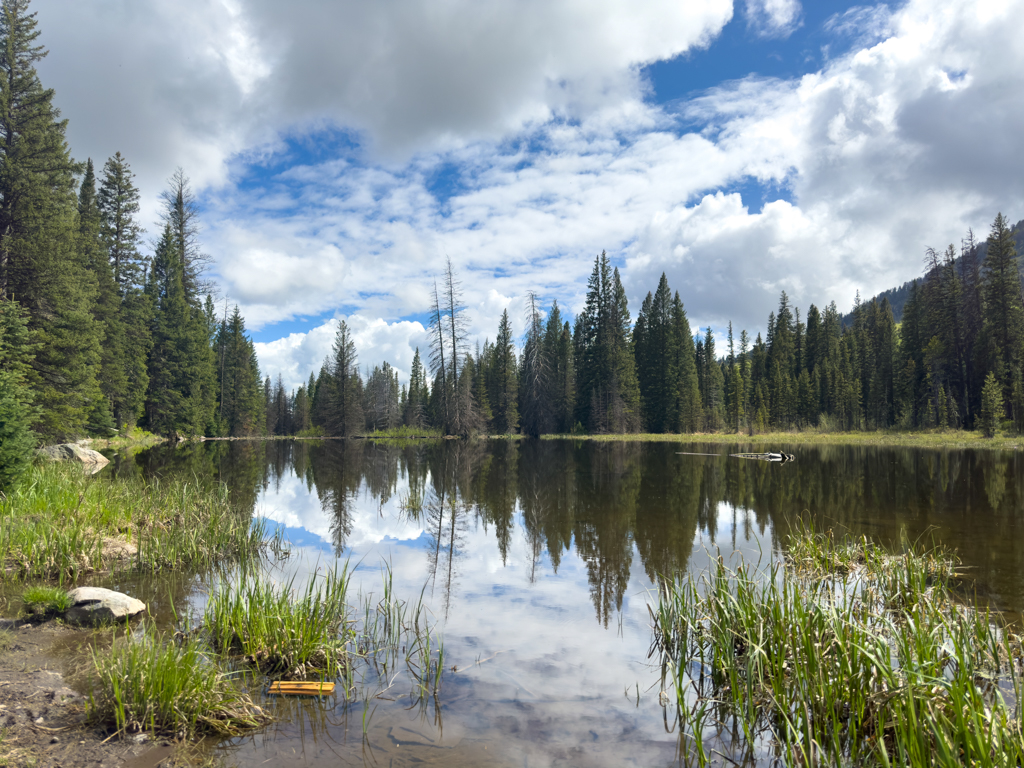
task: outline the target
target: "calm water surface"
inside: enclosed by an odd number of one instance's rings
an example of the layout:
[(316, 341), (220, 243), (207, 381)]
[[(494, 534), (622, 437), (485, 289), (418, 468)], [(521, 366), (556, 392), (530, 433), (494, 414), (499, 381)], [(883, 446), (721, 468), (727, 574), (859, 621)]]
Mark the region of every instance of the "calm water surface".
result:
[[(677, 734), (669, 728), (672, 710), (659, 702), (660, 672), (647, 659), (651, 638), (647, 607), (659, 575), (701, 569), (719, 555), (768, 563), (785, 545), (786, 531), (800, 519), (893, 544), (902, 536), (953, 546), (975, 579), (973, 587), (984, 602), (1015, 617), (1024, 612), (1024, 456), (1021, 452), (947, 451), (831, 446), (780, 446), (798, 457), (787, 466), (730, 458), (723, 446), (671, 443), (616, 443), (527, 441), (421, 442), (400, 446), (354, 441), (221, 443), (150, 451), (116, 463), (115, 472), (212, 474), (227, 482), (236, 501), (283, 529), (293, 548), (291, 558), (270, 566), (275, 578), (303, 580), (340, 560), (355, 566), (352, 593), (380, 595), (382, 563), (390, 566), (396, 594), (415, 602), (421, 595), (444, 642), (445, 670), (437, 700), (411, 701), (409, 680), (401, 676), (383, 694), (318, 701), (268, 700), (279, 721), (258, 735), (219, 745), (229, 763), (286, 766), (330, 761), (332, 765), (447, 765), (554, 766), (671, 765), (679, 763)], [(213, 578), (140, 585), (163, 623), (176, 611), (201, 610)], [(679, 455), (679, 451), (721, 453), (713, 457)]]

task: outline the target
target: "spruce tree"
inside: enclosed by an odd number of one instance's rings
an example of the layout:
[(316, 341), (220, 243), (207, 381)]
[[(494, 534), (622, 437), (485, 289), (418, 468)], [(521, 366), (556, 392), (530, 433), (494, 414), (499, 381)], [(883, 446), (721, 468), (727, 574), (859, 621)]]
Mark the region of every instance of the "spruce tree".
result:
[(129, 383), (124, 369), (125, 337), (121, 313), (121, 301), (101, 236), (102, 219), (97, 200), (93, 162), (89, 158), (80, 188), (78, 205), (79, 235), (79, 252), (97, 284), (96, 299), (93, 308), (93, 316), (104, 334), (100, 349), (99, 384), (103, 397), (96, 400), (89, 415), (87, 427), (91, 433), (107, 437), (123, 425), (114, 415), (123, 409)]
[(986, 369), (994, 374), (1000, 386), (1003, 404), (1012, 402), (1014, 379), (1024, 361), (1024, 312), (1020, 275), (1017, 266), (1017, 256), (1013, 237), (1001, 212), (993, 222), (983, 267), (983, 301)]
[(362, 381), (359, 374), (355, 344), (346, 322), (342, 319), (337, 330), (331, 359), (330, 376), (332, 382), (331, 393), (332, 398), (328, 406), (327, 427), (330, 435), (339, 437), (360, 434), (363, 430), (364, 426)]
[(0, 299), (16, 299), (28, 312), (29, 327), (40, 345), (33, 362), (32, 384), (41, 413), (38, 429), (46, 435), (62, 438), (83, 433), (88, 416), (101, 396), (96, 379), (101, 330), (92, 314), (97, 286), (79, 251), (76, 224), (75, 176), (80, 167), (71, 159), (64, 137), (67, 124), (53, 104), (54, 91), (42, 87), (33, 65), (47, 54), (43, 47), (35, 44), (39, 34), (27, 0), (4, 0), (0, 5)]
[(493, 390), (489, 393), (494, 416), (494, 430), (500, 433), (517, 433), (519, 426), (518, 399), (518, 375), (515, 350), (513, 345), (512, 332), (507, 310), (504, 309), (495, 343), (493, 373), (494, 378)]
[(36, 347), (31, 341), (26, 313), (20, 305), (11, 300), (0, 300), (0, 493), (5, 493), (15, 484), (31, 464), (35, 437), (31, 425), (36, 416), (32, 403), (32, 391), (28, 385), (31, 374), (31, 361)]
[(982, 431), (985, 437), (991, 438), (996, 435), (1004, 410), (1002, 389), (994, 372), (990, 371), (986, 379), (982, 392), (982, 404), (980, 418)]

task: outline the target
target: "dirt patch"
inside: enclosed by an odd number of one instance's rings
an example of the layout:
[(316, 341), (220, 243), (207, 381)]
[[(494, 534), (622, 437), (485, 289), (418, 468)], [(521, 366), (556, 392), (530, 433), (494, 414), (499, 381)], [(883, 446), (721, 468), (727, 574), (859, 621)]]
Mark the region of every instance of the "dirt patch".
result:
[[(0, 619), (0, 636), (8, 641), (0, 644), (0, 766), (7, 768), (86, 768), (104, 768), (131, 764), (135, 768), (167, 768), (188, 763), (182, 752), (168, 741), (154, 741), (144, 734), (120, 740), (105, 730), (88, 726), (84, 723), (85, 699), (81, 691), (71, 686), (68, 681), (76, 677), (74, 657), (69, 662), (51, 651), (74, 641), (79, 632), (52, 621), (41, 623)], [(79, 654), (73, 656), (85, 661), (85, 657)]]

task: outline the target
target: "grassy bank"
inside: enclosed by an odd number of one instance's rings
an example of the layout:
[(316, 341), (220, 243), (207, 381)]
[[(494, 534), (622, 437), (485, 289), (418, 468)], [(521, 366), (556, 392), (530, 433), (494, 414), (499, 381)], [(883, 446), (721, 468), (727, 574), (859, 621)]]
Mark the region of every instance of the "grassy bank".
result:
[(35, 467), (9, 495), (0, 498), (0, 579), (76, 579), (80, 574), (109, 569), (157, 570), (165, 568), (200, 568), (223, 562), (244, 561), (257, 557), (267, 544), (264, 525), (230, 504), (225, 486), (193, 479), (153, 480), (88, 477), (77, 466), (57, 464)]
[(661, 658), (665, 691), (675, 700), (685, 756), (701, 765), (708, 763), (714, 751), (733, 755), (741, 764), (866, 765), (1020, 766), (1024, 760), (1024, 694), (1021, 637), (989, 615), (957, 602), (951, 588), (956, 575), (954, 560), (941, 551), (887, 554), (867, 541), (844, 543), (805, 530), (789, 541), (787, 560), (758, 575), (748, 565), (730, 572), (719, 558), (716, 569), (700, 578), (686, 577), (664, 583), (652, 612), (654, 627), (653, 653)]
[(88, 441), (89, 447), (95, 450), (108, 450), (125, 451), (132, 453), (166, 442), (167, 438), (149, 432), (138, 428), (134, 428), (125, 434), (118, 435), (108, 439), (94, 438)]
[(807, 431), (773, 432), (752, 435), (715, 433), (657, 434), (645, 433), (629, 434), (579, 435), (546, 435), (541, 439), (565, 439), (599, 441), (636, 441), (669, 442), (732, 445), (751, 445), (773, 448), (783, 445), (841, 445), (896, 446), (931, 448), (965, 448), (1011, 450), (1024, 450), (1024, 435), (998, 435), (993, 438), (985, 438), (981, 432), (957, 430), (932, 430), (912, 432), (890, 431), (828, 432)]

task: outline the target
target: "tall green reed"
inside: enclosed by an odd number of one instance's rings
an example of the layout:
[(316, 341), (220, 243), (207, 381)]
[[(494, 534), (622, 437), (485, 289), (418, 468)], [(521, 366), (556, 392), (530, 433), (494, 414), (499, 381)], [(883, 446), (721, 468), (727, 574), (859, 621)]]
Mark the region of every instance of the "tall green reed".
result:
[(937, 550), (889, 555), (863, 539), (859, 544), (836, 543), (831, 536), (802, 531), (789, 542), (787, 560), (759, 573), (745, 564), (731, 571), (720, 557), (709, 574), (666, 580), (660, 585), (658, 603), (650, 607), (654, 630), (652, 653), (660, 658), (665, 686), (674, 694), (686, 758), (704, 766), (709, 759), (708, 736), (750, 764), (782, 759), (785, 764), (853, 765), (944, 765), (1019, 766), (1024, 759), (1020, 639), (988, 613), (957, 603), (950, 586), (956, 575), (955, 561)]

